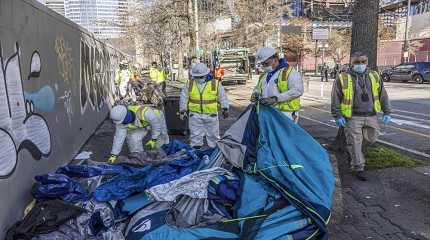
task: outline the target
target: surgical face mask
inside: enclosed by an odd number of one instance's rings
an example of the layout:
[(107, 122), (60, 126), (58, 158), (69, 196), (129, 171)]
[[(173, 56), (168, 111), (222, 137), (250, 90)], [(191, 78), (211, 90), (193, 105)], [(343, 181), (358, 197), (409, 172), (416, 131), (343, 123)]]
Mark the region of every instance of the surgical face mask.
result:
[(367, 67), (367, 65), (365, 64), (354, 64), (353, 66), (353, 70), (358, 73), (364, 73)]
[(269, 72), (273, 71), (273, 67), (269, 65), (270, 66), (264, 66), (262, 67), (264, 72), (268, 73)]

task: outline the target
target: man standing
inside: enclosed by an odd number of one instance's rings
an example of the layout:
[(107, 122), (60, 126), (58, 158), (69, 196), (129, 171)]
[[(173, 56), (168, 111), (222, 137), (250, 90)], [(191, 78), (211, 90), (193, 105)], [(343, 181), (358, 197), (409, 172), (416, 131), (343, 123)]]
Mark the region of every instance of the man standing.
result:
[(150, 69), (150, 78), (153, 82), (162, 87), (163, 92), (165, 92), (166, 86), (167, 73), (166, 72), (161, 66), (158, 66), (156, 62), (152, 62), (152, 65)]
[(368, 60), (367, 56), (359, 51), (353, 54), (351, 59), (352, 67), (351, 71), (346, 73), (340, 73), (333, 86), (331, 104), (331, 113), (336, 120), (336, 124), (340, 127), (344, 127), (347, 144), (347, 149), (351, 158), (351, 168), (355, 176), (362, 181), (366, 181), (367, 178), (364, 172), (365, 164), (365, 158), (362, 150), (363, 140), (371, 144), (375, 142), (379, 134), (379, 129), (377, 113), (383, 112), (383, 116), (382, 120), (385, 125), (389, 123), (391, 119), (390, 115), (391, 111), (390, 103), (382, 81), (378, 73), (367, 68)]
[(120, 98), (125, 98), (128, 93), (128, 84), (130, 80), (131, 76), (132, 78), (131, 73), (128, 68), (128, 62), (125, 60), (124, 60), (120, 62), (119, 69), (116, 73), (115, 80), (115, 84), (119, 94)]
[(256, 56), (257, 63), (262, 65), (264, 72), (260, 77), (251, 97), (252, 102), (260, 101), (261, 104), (266, 105), (270, 105), (283, 112), (288, 117), (297, 123), (298, 121), (298, 113), (301, 107), (300, 101), (300, 97), (303, 93), (303, 82), (300, 73), (290, 66), (288, 64), (284, 58), (280, 59), (275, 49), (266, 47), (258, 49)]
[(218, 105), (219, 103), (222, 109), (222, 114), (224, 118), (228, 117), (229, 102), (226, 94), (221, 82), (215, 79), (209, 74), (210, 72), (209, 68), (204, 63), (196, 63), (191, 70), (191, 75), (192, 77), (182, 90), (180, 98), (180, 116), (183, 120), (187, 115), (187, 111), (189, 114), (190, 145), (198, 148), (203, 146), (203, 138), (205, 135), (209, 147), (216, 147), (216, 141), (220, 139), (219, 128)]

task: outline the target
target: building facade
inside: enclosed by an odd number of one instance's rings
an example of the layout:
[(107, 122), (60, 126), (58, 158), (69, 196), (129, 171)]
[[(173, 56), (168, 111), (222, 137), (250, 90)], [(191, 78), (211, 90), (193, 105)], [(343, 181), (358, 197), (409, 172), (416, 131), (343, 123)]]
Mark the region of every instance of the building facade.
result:
[(51, 9), (64, 16), (65, 14), (64, 4), (64, 0), (45, 0), (45, 5)]
[(128, 8), (128, 0), (64, 0), (65, 12), (65, 16), (95, 34), (98, 38), (105, 39), (109, 39), (120, 38), (125, 32), (124, 26), (127, 22)]

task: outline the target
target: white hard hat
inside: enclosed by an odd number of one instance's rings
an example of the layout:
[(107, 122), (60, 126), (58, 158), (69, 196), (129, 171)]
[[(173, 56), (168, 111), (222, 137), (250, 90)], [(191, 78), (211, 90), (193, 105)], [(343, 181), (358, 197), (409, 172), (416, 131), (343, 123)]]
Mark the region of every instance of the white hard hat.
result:
[(201, 63), (197, 63), (193, 65), (191, 71), (191, 76), (196, 77), (202, 77), (208, 75), (210, 72), (210, 70), (205, 64)]
[(256, 57), (256, 61), (257, 63), (261, 63), (265, 61), (276, 54), (276, 50), (274, 48), (266, 47), (262, 47), (257, 50)]
[(113, 107), (110, 113), (110, 117), (115, 124), (119, 124), (123, 122), (127, 114), (127, 107), (123, 105), (117, 105)]

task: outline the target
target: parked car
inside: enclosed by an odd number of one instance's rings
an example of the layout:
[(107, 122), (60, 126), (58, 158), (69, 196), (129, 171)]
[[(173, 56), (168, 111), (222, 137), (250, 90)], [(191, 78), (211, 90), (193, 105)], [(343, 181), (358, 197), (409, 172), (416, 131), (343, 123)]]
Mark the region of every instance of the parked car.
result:
[(381, 72), (381, 76), (383, 81), (387, 82), (392, 81), (400, 81), (405, 82), (412, 81), (421, 84), (425, 81), (430, 81), (430, 62), (416, 62), (414, 63), (407, 63), (396, 66), (392, 68), (386, 69)]

